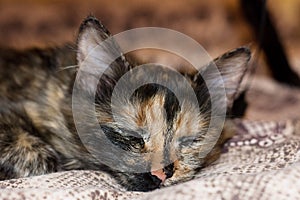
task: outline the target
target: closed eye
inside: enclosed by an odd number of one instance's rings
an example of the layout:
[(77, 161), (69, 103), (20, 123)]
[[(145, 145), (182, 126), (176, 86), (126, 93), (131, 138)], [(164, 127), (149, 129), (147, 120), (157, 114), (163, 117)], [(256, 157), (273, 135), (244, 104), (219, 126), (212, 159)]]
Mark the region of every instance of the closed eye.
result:
[(178, 140), (180, 146), (187, 146), (197, 141), (199, 139), (194, 136), (182, 136), (184, 137), (180, 137)]
[(123, 129), (113, 128), (109, 126), (103, 125), (101, 125), (101, 127), (107, 138), (115, 145), (127, 151), (140, 152), (144, 148), (144, 144), (145, 144), (143, 139), (138, 133), (131, 131), (130, 131)]

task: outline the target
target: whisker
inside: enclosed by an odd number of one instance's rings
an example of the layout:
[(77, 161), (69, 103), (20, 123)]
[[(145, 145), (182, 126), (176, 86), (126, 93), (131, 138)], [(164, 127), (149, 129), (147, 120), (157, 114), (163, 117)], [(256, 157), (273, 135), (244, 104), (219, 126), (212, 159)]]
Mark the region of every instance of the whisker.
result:
[(74, 68), (78, 68), (80, 66), (78, 65), (69, 65), (71, 66), (62, 67), (57, 71), (59, 72), (65, 70)]

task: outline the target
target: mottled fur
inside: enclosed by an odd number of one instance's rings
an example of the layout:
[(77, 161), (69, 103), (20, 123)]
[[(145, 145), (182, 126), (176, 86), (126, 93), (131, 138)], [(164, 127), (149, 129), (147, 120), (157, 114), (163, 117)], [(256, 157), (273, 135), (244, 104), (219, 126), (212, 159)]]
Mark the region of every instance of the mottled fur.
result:
[[(162, 169), (167, 178), (163, 185), (168, 185), (190, 179), (202, 168), (214, 161), (218, 158), (222, 144), (230, 135), (223, 133), (214, 148), (207, 154), (200, 154), (206, 151), (203, 141), (208, 141), (211, 133), (207, 132), (210, 118), (211, 100), (204, 81), (199, 74), (185, 75), (196, 93), (200, 108), (187, 100), (180, 106), (177, 97), (165, 87), (155, 84), (147, 84), (136, 90), (130, 99), (124, 99), (121, 94), (116, 102), (111, 102), (111, 95), (116, 83), (126, 72), (130, 72), (134, 68), (133, 64), (129, 64), (122, 55), (117, 44), (113, 43), (108, 50), (99, 49), (90, 54), (97, 45), (111, 35), (94, 17), (88, 17), (81, 25), (78, 38), (76, 51), (69, 47), (43, 49), (34, 49), (23, 51), (0, 49), (0, 180), (37, 175), (63, 170), (80, 169), (91, 169), (107, 171), (129, 190), (147, 191), (160, 187), (162, 181), (150, 172), (158, 169)], [(144, 173), (137, 173), (116, 170), (102, 163), (90, 154), (86, 148), (93, 148), (98, 145), (102, 146), (101, 136), (93, 138), (90, 147), (85, 147), (77, 134), (72, 113), (72, 94), (74, 82), (77, 72), (77, 67), (64, 68), (68, 66), (81, 66), (83, 61), (96, 70), (106, 67), (106, 58), (117, 53), (120, 57), (111, 66), (99, 81), (95, 99), (95, 105), (98, 122), (111, 144), (131, 153), (131, 157), (111, 157), (125, 163), (130, 166), (132, 161), (139, 162), (150, 170)], [(230, 108), (238, 90), (240, 82), (246, 71), (246, 65), (250, 58), (250, 51), (246, 48), (239, 48), (222, 56), (215, 61), (223, 77), (227, 96), (227, 108)], [(181, 90), (184, 97), (185, 89), (180, 86), (170, 71), (154, 64), (147, 70), (158, 70), (158, 73), (167, 74), (166, 79)], [(92, 80), (83, 75), (79, 80), (79, 86), (87, 96), (92, 96), (90, 85)], [(136, 161), (134, 155), (148, 152), (157, 152), (150, 157), (145, 156)], [(87, 133), (87, 137), (97, 135), (97, 130), (92, 133)], [(126, 84), (130, 85), (136, 81), (134, 77)], [(112, 108), (117, 111), (112, 117)], [(203, 70), (209, 69), (209, 63)], [(194, 110), (200, 109), (200, 114)], [(139, 73), (147, 73), (146, 70)], [(189, 138), (196, 135), (197, 138)]]

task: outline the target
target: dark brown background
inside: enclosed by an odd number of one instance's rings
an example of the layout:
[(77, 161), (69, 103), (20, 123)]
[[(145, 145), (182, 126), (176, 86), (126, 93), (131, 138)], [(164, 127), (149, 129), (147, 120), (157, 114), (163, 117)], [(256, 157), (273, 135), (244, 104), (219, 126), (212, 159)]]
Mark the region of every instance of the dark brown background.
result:
[[(135, 27), (153, 26), (171, 28), (186, 34), (195, 39), (214, 57), (225, 51), (244, 45), (251, 44), (255, 48), (255, 43), (252, 32), (248, 25), (245, 21), (239, 5), (239, 0), (174, 0), (170, 1), (156, 0), (113, 0), (111, 1), (101, 0), (9, 0), (0, 0), (0, 46), (8, 46), (21, 49), (34, 46), (39, 46), (39, 47), (60, 45), (67, 42), (75, 42), (77, 31), (81, 21), (88, 15), (92, 14), (102, 21), (113, 34)], [(300, 73), (300, 0), (268, 0), (268, 7), (273, 17), (273, 20), (278, 30), (290, 61), (294, 69)], [(262, 97), (254, 98), (255, 102), (259, 100), (258, 104), (252, 102), (253, 106), (248, 114), (248, 118), (255, 119), (265, 118), (272, 119), (272, 116), (278, 116), (273, 119), (283, 119), (287, 116), (279, 113), (288, 113), (292, 116), (298, 116), (298, 114), (290, 114), (295, 112), (294, 108), (290, 111), (284, 110), (274, 115), (269, 116), (259, 110), (270, 104), (268, 98), (274, 98), (261, 95)], [(257, 75), (267, 77), (269, 76), (268, 71), (261, 56), (257, 64)], [(275, 105), (269, 110), (275, 110), (282, 105)], [(286, 94), (283, 92), (277, 91), (285, 98)], [(298, 93), (293, 90), (292, 93)]]

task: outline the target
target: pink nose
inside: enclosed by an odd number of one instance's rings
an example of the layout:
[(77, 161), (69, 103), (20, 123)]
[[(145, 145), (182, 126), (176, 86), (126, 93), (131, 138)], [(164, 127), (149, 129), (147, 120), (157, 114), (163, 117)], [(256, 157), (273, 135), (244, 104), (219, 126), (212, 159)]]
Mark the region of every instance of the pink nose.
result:
[(163, 183), (165, 181), (167, 176), (166, 175), (163, 170), (164, 169), (160, 169), (158, 170), (152, 171), (151, 174), (155, 176), (161, 180)]

